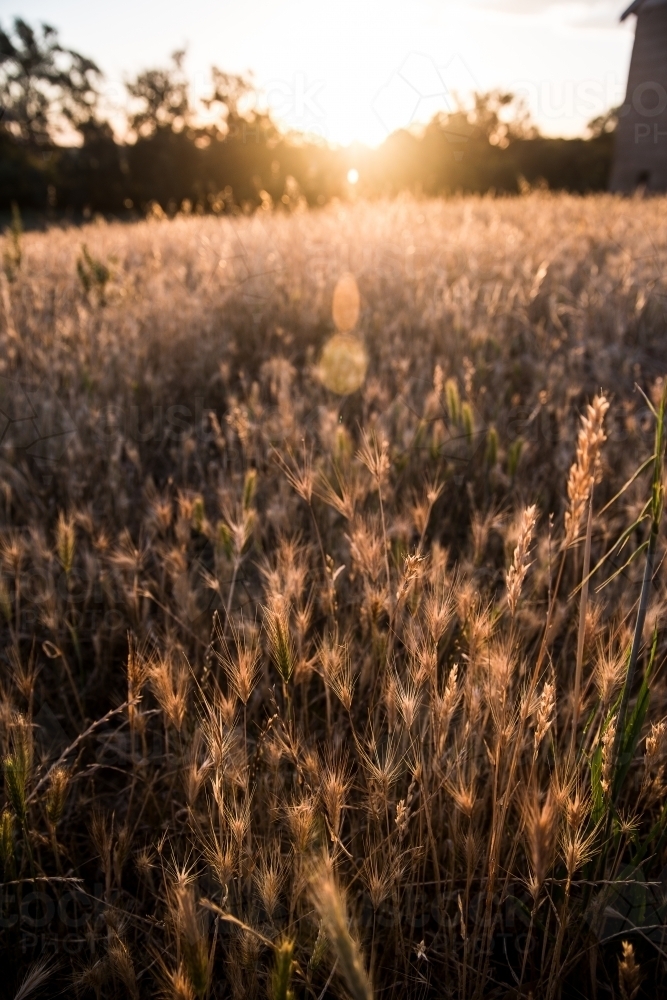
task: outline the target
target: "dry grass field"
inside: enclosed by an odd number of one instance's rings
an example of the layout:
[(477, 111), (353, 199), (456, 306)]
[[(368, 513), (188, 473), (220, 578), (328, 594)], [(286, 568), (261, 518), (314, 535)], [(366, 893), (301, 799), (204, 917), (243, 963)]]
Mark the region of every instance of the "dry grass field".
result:
[(656, 997), (666, 988), (667, 688), (664, 675), (667, 574), (662, 514), (664, 382), (667, 366), (667, 201), (533, 195), (517, 198), (337, 205), (318, 211), (107, 223), (4, 236), (0, 305), (0, 727), (5, 782), (0, 834), (2, 986), (6, 996), (221, 998), (497, 998)]

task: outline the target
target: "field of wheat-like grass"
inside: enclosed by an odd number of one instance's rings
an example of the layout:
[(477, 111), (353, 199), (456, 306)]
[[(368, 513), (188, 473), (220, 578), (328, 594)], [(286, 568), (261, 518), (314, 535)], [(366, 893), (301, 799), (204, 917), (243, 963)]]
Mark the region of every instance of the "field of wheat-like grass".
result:
[(667, 367), (667, 201), (534, 195), (519, 198), (340, 204), (312, 213), (158, 219), (4, 234), (0, 280), (0, 744), (5, 772), (0, 824), (0, 942), (7, 995), (199, 998), (536, 998), (657, 997), (666, 984), (667, 734), (663, 424)]

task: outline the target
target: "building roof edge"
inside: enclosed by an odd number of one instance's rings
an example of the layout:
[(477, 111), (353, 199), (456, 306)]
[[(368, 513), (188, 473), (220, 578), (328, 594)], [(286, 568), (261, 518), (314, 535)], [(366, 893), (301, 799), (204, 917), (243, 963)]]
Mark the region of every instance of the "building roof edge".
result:
[(640, 8), (647, 7), (656, 7), (667, 3), (667, 0), (634, 0), (621, 16), (621, 22), (625, 21), (630, 15), (639, 13)]

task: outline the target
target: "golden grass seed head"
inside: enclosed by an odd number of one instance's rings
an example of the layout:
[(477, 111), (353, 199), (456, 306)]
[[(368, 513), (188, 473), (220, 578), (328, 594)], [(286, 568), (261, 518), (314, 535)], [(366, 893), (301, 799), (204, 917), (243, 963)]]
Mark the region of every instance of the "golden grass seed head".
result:
[(301, 644), (305, 642), (306, 637), (311, 625), (314, 607), (312, 595), (310, 595), (306, 603), (301, 606), (296, 608), (294, 614), (294, 624), (297, 635)]
[(448, 378), (445, 384), (445, 392), (447, 411), (451, 421), (456, 427), (461, 423), (461, 399), (458, 384), (456, 378)]
[(234, 554), (234, 549), (232, 532), (229, 526), (224, 520), (219, 520), (217, 527), (217, 543), (218, 549), (225, 553), (226, 557), (231, 560)]
[(521, 517), (517, 542), (514, 552), (512, 564), (507, 572), (506, 580), (507, 590), (507, 599), (511, 617), (515, 616), (525, 578), (530, 566), (529, 555), (534, 530), (537, 518), (537, 509), (535, 505), (531, 505), (524, 510)]
[(361, 609), (361, 618), (366, 630), (377, 630), (380, 620), (384, 614), (390, 613), (390, 597), (388, 589), (385, 585), (373, 585), (365, 584), (364, 588), (363, 601)]
[(602, 629), (602, 622), (604, 609), (601, 602), (593, 600), (589, 597), (586, 609), (584, 627), (584, 661), (589, 660), (595, 647)]
[(316, 804), (313, 797), (308, 796), (286, 805), (285, 812), (290, 835), (296, 852), (301, 856), (307, 853), (315, 832), (316, 814)]
[(327, 940), (323, 923), (320, 919), (318, 928), (318, 932), (314, 943), (308, 963), (308, 969), (314, 971), (320, 966), (326, 954), (327, 948)]
[(410, 512), (412, 523), (420, 538), (425, 532), (427, 527), (430, 514), (430, 505), (426, 498), (419, 499), (415, 497), (414, 501), (410, 508)]
[(339, 836), (343, 813), (351, 783), (349, 764), (346, 756), (328, 746), (326, 760), (319, 772), (319, 795), (326, 811), (330, 826), (335, 836)]
[(58, 961), (47, 956), (43, 956), (31, 964), (23, 978), (15, 995), (15, 1000), (24, 1000), (28, 997), (40, 992), (56, 970), (58, 966)]
[(137, 851), (135, 855), (135, 868), (142, 879), (149, 880), (154, 866), (155, 854), (150, 846), (144, 846)]
[(214, 649), (214, 655), (223, 668), (233, 691), (244, 706), (247, 704), (260, 676), (260, 650), (253, 637), (249, 640), (243, 631), (232, 628), (234, 651), (230, 649), (222, 631), (218, 625), (216, 629), (218, 637), (222, 642), (223, 647), (222, 654)]
[(315, 482), (315, 475), (313, 470), (312, 453), (306, 452), (306, 445), (303, 441), (303, 457), (301, 465), (288, 447), (286, 459), (278, 450), (274, 450), (274, 458), (294, 490), (307, 504), (311, 504)]
[(295, 942), (291, 938), (283, 937), (274, 948), (274, 964), (271, 977), (271, 1000), (294, 1000), (294, 994), (290, 986), (294, 961)]
[(33, 694), (38, 671), (33, 653), (31, 653), (27, 665), (22, 661), (18, 647), (11, 647), (7, 653), (11, 666), (11, 673), (12, 679), (16, 688), (26, 702), (29, 702)]
[(337, 885), (331, 872), (322, 866), (311, 878), (311, 891), (312, 901), (320, 917), (332, 950), (338, 961), (339, 967), (353, 1000), (372, 1000), (372, 988), (362, 960), (359, 946), (350, 933), (345, 896)]
[(433, 379), (433, 390), (436, 396), (439, 400), (442, 396), (444, 385), (444, 375), (442, 366), (439, 363), (435, 365)]
[(522, 806), (522, 814), (532, 871), (531, 891), (536, 898), (554, 861), (558, 830), (558, 818), (552, 797), (549, 793), (542, 804), (538, 795), (534, 792), (525, 797)]
[(426, 640), (422, 640), (411, 654), (409, 665), (410, 677), (415, 686), (419, 689), (428, 683), (433, 689), (437, 682), (438, 653), (436, 645)]
[(92, 816), (90, 833), (92, 841), (100, 861), (100, 865), (105, 875), (110, 870), (111, 858), (111, 852), (113, 841), (113, 817), (109, 823), (106, 816), (100, 812), (95, 811)]
[(618, 961), (619, 983), (619, 987), (622, 1000), (635, 1000), (639, 992), (641, 986), (642, 978), (641, 968), (636, 961), (633, 944), (625, 940), (621, 942), (621, 956)]
[(108, 978), (109, 970), (109, 966), (106, 960), (102, 959), (98, 959), (82, 966), (73, 977), (73, 985), (78, 996), (82, 990), (95, 992), (96, 996), (100, 996), (103, 987)]
[(411, 680), (404, 684), (398, 676), (396, 678), (396, 695), (399, 714), (405, 728), (406, 732), (410, 732), (418, 720), (421, 703), (421, 692)]
[(136, 711), (138, 701), (141, 697), (142, 690), (148, 678), (150, 672), (151, 660), (147, 658), (145, 649), (138, 646), (134, 636), (128, 635), (128, 655), (126, 663), (126, 667), (128, 686), (128, 700), (131, 706), (131, 713)]
[(359, 743), (357, 747), (360, 762), (368, 780), (375, 783), (381, 789), (383, 796), (387, 797), (390, 789), (399, 778), (404, 768), (404, 759), (400, 752), (396, 741), (390, 740), (381, 748), (372, 735), (366, 745)]
[(427, 595), (425, 605), (425, 618), (431, 639), (436, 646), (444, 636), (455, 615), (455, 599), (451, 587), (446, 590), (441, 586), (435, 586)]
[(469, 613), (466, 625), (470, 663), (474, 664), (479, 659), (486, 657), (486, 648), (491, 638), (495, 627), (493, 611), (491, 606), (481, 607), (475, 602)]
[(417, 552), (405, 556), (401, 577), (396, 595), (396, 603), (398, 604), (406, 595), (415, 582), (419, 580), (423, 574), (425, 568), (423, 557)]
[(184, 755), (182, 778), (188, 805), (191, 809), (195, 806), (196, 801), (211, 769), (211, 760), (209, 756), (202, 760), (202, 746), (204, 742), (204, 737), (201, 728), (196, 728), (191, 742)]
[(647, 736), (645, 742), (645, 752), (644, 759), (645, 769), (649, 771), (662, 765), (667, 754), (667, 720), (662, 720), (657, 723), (652, 724), (650, 732)]
[(459, 701), (461, 690), (457, 685), (458, 671), (458, 664), (454, 664), (450, 670), (442, 692), (434, 692), (431, 697), (431, 712), (432, 724), (437, 754), (441, 755), (444, 750), (444, 744), (452, 717)]
[(477, 798), (477, 794), (476, 783), (474, 777), (466, 783), (460, 775), (457, 783), (447, 782), (446, 787), (447, 791), (453, 800), (456, 807), (467, 819), (471, 819)]
[(352, 675), (351, 661), (346, 648), (344, 648), (336, 670), (328, 672), (325, 676), (325, 682), (333, 693), (334, 693), (348, 713), (351, 711), (354, 693), (354, 679)]
[(4, 809), (0, 818), (0, 861), (4, 874), (6, 880), (12, 876), (14, 871), (14, 818), (12, 813), (8, 809)]
[(107, 953), (111, 970), (115, 978), (119, 979), (127, 991), (129, 997), (134, 998), (139, 997), (134, 964), (127, 945), (116, 936), (109, 946)]
[(226, 417), (226, 421), (229, 426), (237, 436), (242, 446), (246, 449), (249, 443), (251, 429), (251, 424), (248, 411), (246, 407), (232, 404)]
[(347, 480), (339, 474), (337, 478), (338, 490), (321, 472), (317, 481), (318, 489), (318, 494), (322, 500), (335, 510), (350, 523), (355, 519), (355, 510), (357, 501), (361, 499), (361, 485), (355, 482)]
[(195, 992), (184, 967), (180, 966), (174, 970), (163, 969), (161, 977), (162, 996), (167, 1000), (195, 1000)]
[(290, 630), (290, 608), (281, 600), (273, 600), (271, 606), (264, 608), (264, 622), (269, 642), (269, 650), (272, 661), (285, 685), (289, 682), (296, 664), (296, 656)]
[(255, 498), (257, 482), (257, 471), (254, 469), (249, 469), (245, 475), (243, 489), (243, 510), (246, 512), (250, 511)]
[(279, 850), (274, 850), (268, 858), (261, 857), (258, 866), (253, 873), (253, 881), (262, 904), (270, 920), (274, 918), (286, 880), (287, 874), (281, 862)]
[(611, 703), (623, 680), (627, 665), (628, 656), (627, 651), (628, 645), (624, 645), (615, 650), (611, 641), (605, 644), (598, 642), (597, 653), (594, 666), (594, 678), (603, 708), (607, 708)]
[(587, 835), (567, 829), (561, 835), (561, 851), (569, 879), (594, 857), (595, 851), (595, 844), (597, 837), (597, 829)]
[(368, 890), (370, 900), (372, 906), (375, 911), (379, 910), (383, 902), (387, 899), (391, 892), (392, 885), (391, 874), (389, 869), (386, 864), (380, 867), (376, 858), (370, 858), (365, 861), (362, 876), (364, 882)]
[(536, 722), (534, 736), (534, 755), (536, 755), (543, 740), (553, 725), (554, 720), (555, 698), (555, 687), (552, 681), (546, 681), (544, 685), (540, 696), (536, 714)]
[(175, 921), (179, 937), (184, 968), (197, 998), (202, 998), (207, 994), (209, 983), (209, 964), (208, 947), (201, 920), (197, 912), (193, 886), (189, 884), (180, 884), (174, 890), (174, 897), (172, 917)]
[(63, 814), (71, 778), (69, 770), (64, 767), (57, 767), (51, 773), (50, 782), (46, 798), (46, 810), (49, 823), (55, 828), (58, 824)]
[(591, 804), (590, 795), (583, 793), (578, 787), (572, 794), (568, 795), (565, 801), (564, 811), (565, 821), (567, 828), (572, 831), (579, 831), (584, 827), (588, 820), (591, 809)]
[(251, 816), (250, 809), (250, 801), (247, 799), (240, 803), (235, 802), (229, 807), (225, 807), (224, 816), (225, 825), (237, 847), (239, 851), (243, 848), (250, 825)]
[(235, 742), (234, 727), (237, 712), (235, 698), (228, 699), (217, 690), (213, 703), (206, 702), (201, 718), (200, 725), (214, 774), (221, 773), (226, 766), (228, 758), (233, 748)]
[(148, 671), (148, 678), (151, 689), (162, 711), (167, 722), (180, 732), (186, 716), (188, 695), (190, 688), (190, 672), (186, 662), (176, 663), (173, 655), (155, 659), (151, 664)]
[(170, 498), (157, 496), (153, 499), (150, 506), (149, 511), (148, 523), (159, 534), (165, 536), (171, 526), (173, 518), (173, 504)]
[(403, 840), (407, 831), (410, 815), (410, 809), (405, 799), (400, 799), (396, 805), (396, 809), (395, 822), (399, 843)]
[(206, 861), (223, 892), (227, 890), (237, 870), (236, 853), (232, 844), (229, 840), (225, 840), (221, 843), (216, 836), (202, 840), (202, 846), (203, 854)]
[(19, 573), (28, 550), (26, 539), (17, 532), (9, 532), (0, 539), (0, 562), (8, 572), (15, 576)]
[(384, 545), (379, 525), (375, 519), (368, 520), (360, 517), (354, 519), (351, 534), (347, 536), (350, 547), (350, 552), (355, 569), (368, 578), (374, 584), (384, 571)]
[(511, 693), (511, 683), (515, 675), (517, 664), (517, 652), (509, 637), (504, 637), (490, 641), (488, 648), (488, 658), (487, 663), (489, 679), (489, 689), (496, 704), (505, 702)]
[(464, 853), (467, 877), (472, 878), (483, 852), (483, 848), (480, 838), (471, 825), (467, 831), (464, 840)]
[(7, 624), (11, 624), (12, 620), (12, 602), (8, 587), (1, 573), (0, 576), (0, 612), (4, 618)]
[(238, 954), (242, 968), (249, 972), (253, 973), (257, 970), (261, 943), (255, 935), (245, 928), (239, 928), (237, 939)]
[(361, 446), (356, 455), (357, 459), (366, 467), (378, 486), (384, 483), (388, 475), (390, 467), (389, 448), (387, 440), (383, 438), (379, 440), (375, 432), (362, 430), (361, 441)]
[(203, 533), (206, 525), (206, 516), (204, 500), (202, 496), (196, 496), (193, 501), (191, 518), (192, 528), (198, 534)]
[(606, 439), (604, 428), (604, 417), (610, 405), (604, 394), (596, 396), (581, 419), (581, 428), (578, 436), (576, 458), (570, 470), (567, 486), (569, 504), (565, 514), (565, 535), (563, 543), (564, 547), (570, 546), (577, 536), (598, 470), (601, 449)]
[(386, 675), (383, 687), (383, 699), (386, 715), (386, 720), (387, 728), (390, 734), (395, 731), (398, 715), (397, 678), (393, 672)]
[(69, 577), (73, 567), (76, 543), (75, 530), (75, 519), (71, 516), (67, 516), (61, 512), (59, 516), (56, 528), (56, 549), (59, 561), (67, 577)]
[(13, 719), (11, 725), (11, 740), (12, 752), (7, 755), (4, 760), (4, 768), (5, 784), (8, 798), (15, 813), (21, 824), (25, 824), (27, 817), (27, 793), (28, 785), (32, 775), (33, 757), (33, 745), (32, 728), (29, 722), (22, 715), (16, 715)]

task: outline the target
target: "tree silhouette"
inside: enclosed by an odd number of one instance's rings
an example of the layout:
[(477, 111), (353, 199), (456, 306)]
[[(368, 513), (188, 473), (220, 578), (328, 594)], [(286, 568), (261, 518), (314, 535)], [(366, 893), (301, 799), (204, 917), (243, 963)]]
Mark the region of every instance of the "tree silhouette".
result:
[(129, 95), (141, 104), (140, 108), (128, 118), (132, 128), (140, 137), (147, 137), (162, 129), (174, 130), (176, 126), (188, 124), (190, 116), (190, 105), (188, 93), (188, 82), (183, 72), (184, 50), (172, 53), (172, 66), (148, 70), (138, 75), (135, 81), (125, 84)]
[(16, 17), (10, 34), (0, 27), (0, 103), (4, 112), (2, 127), (11, 136), (28, 145), (45, 145), (53, 142), (58, 132), (68, 125), (76, 131), (83, 130), (96, 120), (98, 96), (97, 82), (102, 73), (92, 60), (60, 44), (57, 30), (44, 23), (38, 32), (21, 19)]
[[(516, 192), (536, 183), (575, 191), (602, 190), (607, 187), (617, 114), (615, 110), (589, 124), (589, 139), (566, 140), (540, 136), (520, 99), (499, 90), (473, 95), (472, 101), (436, 115), (424, 129), (403, 129), (391, 134), (380, 148), (338, 149), (296, 133), (282, 133), (258, 99), (253, 78), (212, 67), (210, 95), (195, 102), (184, 69), (184, 51), (176, 51), (167, 66), (149, 69), (127, 82), (129, 141), (118, 141), (111, 125), (98, 111), (98, 81), (101, 74), (93, 61), (62, 45), (55, 29), (46, 24), (33, 28), (18, 17), (9, 31), (0, 30), (0, 211), (7, 212), (14, 201), (22, 208), (89, 215), (93, 210), (116, 213), (153, 211), (156, 203), (171, 215), (183, 204), (198, 212), (233, 212), (274, 205), (286, 211), (301, 204), (320, 205), (347, 192), (346, 177), (351, 164), (359, 170), (358, 194), (369, 197), (411, 191), (430, 196), (466, 192)], [(82, 143), (71, 144), (72, 129), (77, 131)]]

